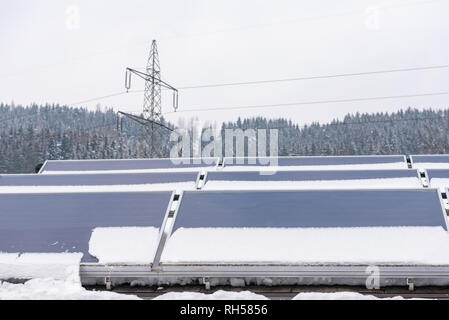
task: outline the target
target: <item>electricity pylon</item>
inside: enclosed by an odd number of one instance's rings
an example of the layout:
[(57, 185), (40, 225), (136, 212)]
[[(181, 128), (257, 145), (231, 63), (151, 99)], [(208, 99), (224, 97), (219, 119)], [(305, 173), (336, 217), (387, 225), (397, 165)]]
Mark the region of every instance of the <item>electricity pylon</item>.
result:
[(146, 72), (141, 72), (127, 67), (126, 71), (125, 86), (128, 91), (131, 87), (131, 75), (135, 74), (145, 80), (145, 86), (142, 118), (148, 121), (138, 123), (143, 124), (143, 131), (146, 138), (148, 136), (150, 148), (150, 157), (162, 157), (161, 150), (157, 147), (162, 145), (162, 128), (159, 124), (163, 123), (162, 122), (161, 88), (163, 87), (173, 91), (173, 107), (176, 112), (178, 105), (178, 92), (176, 88), (161, 80), (161, 76), (160, 65), (156, 42), (153, 39), (150, 54), (147, 64)]
[(154, 124), (154, 122), (161, 122), (161, 116), (162, 112), (161, 107), (161, 87), (160, 82), (161, 78), (160, 65), (157, 48), (156, 41), (153, 39), (150, 54), (147, 64), (146, 73), (152, 77), (145, 81), (145, 86), (143, 108), (143, 118), (153, 121), (143, 127), (145, 136), (150, 138), (150, 157), (161, 157), (160, 149), (157, 148), (158, 145), (161, 146), (162, 139), (160, 127)]

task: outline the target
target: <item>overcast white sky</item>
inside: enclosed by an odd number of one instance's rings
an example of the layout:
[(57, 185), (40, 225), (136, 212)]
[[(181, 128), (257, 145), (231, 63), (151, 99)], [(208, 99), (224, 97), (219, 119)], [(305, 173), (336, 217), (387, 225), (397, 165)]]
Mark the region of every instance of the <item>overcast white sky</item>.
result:
[[(241, 1), (182, 0), (177, 1), (109, 0), (0, 0), (0, 101), (20, 104), (52, 102), (67, 104), (123, 91), (125, 67), (145, 68), (152, 38), (158, 41), (163, 79), (175, 86), (184, 86), (347, 73), (449, 64), (449, 0), (309, 0)], [(448, 108), (449, 95), (387, 100), (290, 106), (273, 108), (197, 112), (187, 112), (191, 109), (358, 98), (449, 91), (449, 68), (444, 69), (364, 76), (221, 88), (180, 90), (179, 113), (165, 116), (175, 123), (181, 118), (197, 117), (201, 121), (235, 120), (239, 116), (287, 117), (300, 124), (315, 121), (328, 121), (351, 112), (393, 111), (410, 106), (420, 108)], [(89, 108), (112, 106), (119, 110), (136, 113), (142, 110), (143, 93), (130, 93), (85, 104)], [(163, 113), (172, 111), (170, 96), (164, 95)], [(135, 78), (133, 89), (143, 89), (144, 83)]]

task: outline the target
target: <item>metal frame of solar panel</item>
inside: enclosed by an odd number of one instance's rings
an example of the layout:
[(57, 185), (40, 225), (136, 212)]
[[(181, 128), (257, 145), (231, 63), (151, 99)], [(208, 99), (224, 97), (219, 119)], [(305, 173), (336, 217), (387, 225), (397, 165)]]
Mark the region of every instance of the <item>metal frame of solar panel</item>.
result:
[(162, 172), (158, 172), (128, 173), (98, 173), (62, 174), (58, 173), (46, 174), (24, 174), (0, 175), (0, 187), (15, 186), (88, 186), (111, 185), (127, 185), (150, 184), (186, 182), (191, 181), (195, 184), (198, 178), (198, 172), (194, 171), (180, 172), (182, 171), (166, 171)]
[(106, 171), (129, 170), (148, 170), (169, 169), (173, 169), (177, 168), (182, 169), (191, 169), (198, 168), (213, 167), (218, 164), (218, 158), (159, 158), (155, 159), (116, 159), (94, 160), (47, 160), (41, 168), (39, 173), (44, 173), (50, 171), (54, 172), (61, 171)]
[[(48, 193), (16, 194), (0, 194), (0, 252), (23, 253), (29, 253), (38, 252), (42, 253), (57, 252), (80, 252), (84, 254), (82, 262), (96, 262), (96, 258), (91, 256), (88, 251), (88, 245), (92, 230), (97, 227), (118, 227), (153, 226), (161, 230), (165, 227), (168, 211), (172, 203), (173, 191), (149, 191), (147, 192), (122, 192), (66, 193), (62, 194)], [(159, 243), (155, 243), (156, 248)]]
[(260, 182), (281, 181), (316, 181), (339, 180), (357, 180), (374, 179), (407, 178), (405, 177), (416, 178), (421, 185), (419, 173), (417, 169), (373, 169), (371, 170), (312, 170), (278, 171), (268, 174), (261, 174), (261, 172), (255, 171), (208, 171), (206, 174), (204, 186), (207, 186), (208, 181), (256, 181)]
[(404, 163), (404, 169), (407, 168), (406, 157), (403, 155), (377, 155), (373, 156), (367, 155), (362, 155), (360, 156), (290, 156), (268, 157), (225, 157), (223, 163), (224, 167), (239, 166), (243, 165), (248, 166), (267, 166), (273, 163), (269, 160), (274, 159), (278, 166), (309, 166), (332, 165), (345, 165), (368, 164)]

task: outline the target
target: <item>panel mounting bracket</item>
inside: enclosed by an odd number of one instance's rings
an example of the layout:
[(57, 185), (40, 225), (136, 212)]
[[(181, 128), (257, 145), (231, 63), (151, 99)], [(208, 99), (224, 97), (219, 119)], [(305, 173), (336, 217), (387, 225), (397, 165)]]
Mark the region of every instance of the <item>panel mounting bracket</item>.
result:
[(173, 192), (172, 196), (170, 200), (161, 230), (160, 236), (157, 249), (154, 258), (151, 269), (153, 271), (163, 271), (160, 267), (160, 260), (168, 238), (170, 237), (176, 218), (177, 213), (183, 196), (183, 191), (178, 190)]
[(422, 169), (418, 169), (419, 178), (420, 178), (422, 185), (424, 188), (428, 188), (429, 186), (429, 181), (426, 170)]
[(210, 279), (207, 277), (203, 277), (203, 284), (205, 285), (205, 289), (208, 290), (212, 289), (211, 288), (211, 286)]
[(408, 285), (408, 290), (410, 291), (414, 291), (414, 284), (413, 279), (409, 278), (407, 278), (406, 281), (407, 287)]
[(225, 166), (225, 162), (223, 157), (220, 157), (218, 160), (217, 165), (217, 169), (221, 169)]
[(409, 169), (413, 168), (411, 159), (410, 155), (406, 155), (406, 162)]
[(205, 170), (199, 172), (196, 183), (196, 189), (199, 190), (203, 188), (205, 184), (207, 176), (207, 171), (203, 171)]
[(112, 291), (112, 284), (111, 277), (109, 276), (105, 278), (105, 282), (106, 290), (110, 291), (111, 289)]

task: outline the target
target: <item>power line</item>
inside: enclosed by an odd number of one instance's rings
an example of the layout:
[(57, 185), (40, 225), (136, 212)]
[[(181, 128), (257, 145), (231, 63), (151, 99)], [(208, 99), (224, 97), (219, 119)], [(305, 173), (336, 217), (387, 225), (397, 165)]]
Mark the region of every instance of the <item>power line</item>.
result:
[[(184, 86), (177, 88), (181, 90), (198, 89), (205, 88), (228, 87), (232, 86), (253, 85), (260, 84), (277, 83), (297, 81), (338, 78), (359, 76), (405, 72), (415, 71), (434, 70), (438, 69), (449, 68), (449, 64), (445, 65), (430, 66), (420, 67), (416, 67), (396, 69), (383, 70), (352, 73), (346, 73), (314, 76), (277, 79), (257, 80), (253, 81), (207, 84)], [(92, 102), (109, 98), (126, 94), (128, 91), (120, 91), (112, 94), (89, 98), (88, 99), (66, 104), (69, 105), (77, 105)], [(129, 93), (139, 93), (144, 92), (144, 90), (130, 90)]]
[[(335, 103), (350, 102), (365, 101), (369, 101), (391, 99), (405, 98), (416, 97), (431, 96), (444, 95), (448, 95), (449, 91), (442, 92), (430, 93), (388, 96), (346, 99), (326, 100), (315, 101), (301, 102), (283, 103), (277, 104), (255, 105), (239, 106), (217, 107), (211, 108), (201, 108), (185, 110), (178, 111), (175, 113), (197, 112), (201, 112), (221, 110), (251, 109), (258, 108), (269, 108), (300, 105), (309, 105), (318, 104)], [(16, 116), (8, 118), (0, 119), (0, 122), (4, 122), (34, 115), (38, 114), (36, 113), (29, 114), (20, 116)], [(123, 93), (113, 94), (108, 96), (118, 95)], [(175, 112), (168, 112), (164, 114), (172, 114)], [(93, 102), (93, 99), (88, 100)]]
[[(414, 121), (435, 120), (439, 120), (449, 118), (449, 115), (441, 115), (443, 116), (423, 117), (410, 118), (398, 119), (391, 119), (375, 120), (357, 121), (350, 122), (342, 121), (338, 121), (330, 123), (318, 123), (318, 125), (322, 127), (333, 126), (356, 125), (360, 125), (378, 123), (389, 123), (389, 122), (393, 123), (397, 122)], [(251, 128), (254, 129), (296, 129), (296, 128), (300, 130), (306, 127), (310, 127), (314, 124), (310, 124), (306, 125), (298, 126), (300, 125), (282, 126), (275, 127), (267, 126), (264, 128)], [(85, 131), (93, 129), (103, 128), (107, 127), (111, 127), (116, 125), (116, 123), (112, 123), (99, 126), (93, 126), (85, 128), (79, 130)], [(171, 131), (177, 130), (168, 127), (160, 123), (157, 124)]]
[(308, 80), (325, 79), (347, 77), (381, 74), (390, 73), (404, 72), (417, 71), (439, 69), (445, 68), (449, 68), (449, 65), (437, 65), (439, 66), (434, 66), (418, 67), (410, 68), (394, 69), (375, 71), (360, 72), (354, 73), (347, 73), (327, 75), (314, 76), (304, 77), (297, 77), (280, 79), (262, 80), (239, 82), (222, 83), (214, 84), (206, 84), (193, 86), (189, 86), (179, 87), (178, 89), (182, 90), (204, 88), (210, 88), (232, 86), (250, 85), (283, 82), (299, 81)]
[[(205, 84), (194, 85), (186, 86), (182, 86), (178, 87), (178, 90), (184, 90), (195, 89), (208, 88), (223, 87), (232, 86), (251, 85), (272, 83), (285, 82), (300, 81), (309, 80), (326, 79), (359, 76), (370, 75), (383, 74), (403, 72), (418, 71), (441, 69), (445, 68), (449, 68), (449, 64), (445, 65), (427, 66), (422, 67), (418, 67), (404, 68), (362, 72), (348, 73), (335, 74), (325, 75), (311, 76), (297, 77), (277, 79), (257, 80), (252, 81), (232, 82), (227, 83)], [(143, 90), (136, 90), (135, 92), (143, 92)]]
[(108, 98), (122, 95), (127, 93), (127, 91), (119, 91), (121, 92), (113, 93), (108, 95), (91, 98), (89, 99), (76, 102), (67, 104), (68, 105), (76, 105), (91, 102), (101, 100)]
[[(417, 97), (432, 96), (443, 95), (449, 95), (449, 90), (444, 92), (428, 93), (418, 94), (398, 95), (388, 96), (384, 96), (361, 98), (341, 99), (329, 100), (305, 101), (286, 103), (258, 105), (234, 106), (222, 107), (202, 108), (183, 110), (177, 111), (177, 113), (196, 112), (201, 112), (223, 110), (251, 109), (262, 108), (270, 108), (290, 106), (309, 105), (319, 104), (348, 102), (369, 101), (379, 100), (404, 98)], [(171, 114), (175, 112), (168, 112), (164, 114)]]
[(119, 111), (118, 114), (122, 115), (142, 125), (154, 124), (162, 128), (164, 128), (170, 131), (174, 132), (174, 129), (171, 128), (165, 125), (161, 122), (157, 122), (157, 121), (128, 113), (123, 112)]
[[(338, 121), (330, 123), (318, 123), (319, 126), (324, 127), (333, 126), (356, 125), (360, 125), (376, 123), (389, 123), (411, 121), (437, 120), (449, 118), (449, 115), (441, 115), (443, 116), (431, 117), (419, 117), (415, 118), (393, 119), (374, 120), (358, 121), (350, 122), (342, 121)], [(296, 128), (300, 130), (305, 128), (313, 126), (313, 124), (301, 125), (303, 126), (295, 125), (279, 127), (273, 127), (267, 126), (264, 128), (252, 128), (255, 129), (296, 129)], [(93, 129), (97, 129), (109, 127), (116, 126), (116, 122), (101, 125), (97, 125), (78, 129), (80, 131), (88, 131)], [(11, 119), (15, 119), (39, 114), (37, 113), (33, 113), (27, 115), (8, 118)], [(172, 131), (177, 129), (172, 129), (162, 124), (158, 124)], [(3, 121), (8, 119), (1, 119), (0, 122)]]

